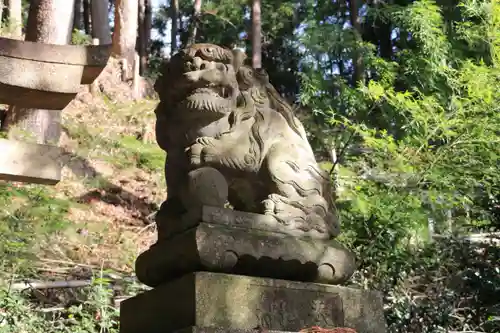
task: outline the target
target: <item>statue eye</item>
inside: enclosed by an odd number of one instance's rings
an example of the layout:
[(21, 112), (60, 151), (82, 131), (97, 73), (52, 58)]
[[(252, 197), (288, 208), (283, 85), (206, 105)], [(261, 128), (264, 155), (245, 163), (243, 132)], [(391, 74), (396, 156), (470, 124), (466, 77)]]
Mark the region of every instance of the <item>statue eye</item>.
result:
[(214, 48), (210, 47), (205, 48), (203, 49), (203, 53), (207, 53), (205, 54), (212, 55), (214, 52)]
[(243, 72), (244, 76), (247, 77), (253, 77), (254, 73), (252, 72), (254, 71), (248, 68), (245, 68)]

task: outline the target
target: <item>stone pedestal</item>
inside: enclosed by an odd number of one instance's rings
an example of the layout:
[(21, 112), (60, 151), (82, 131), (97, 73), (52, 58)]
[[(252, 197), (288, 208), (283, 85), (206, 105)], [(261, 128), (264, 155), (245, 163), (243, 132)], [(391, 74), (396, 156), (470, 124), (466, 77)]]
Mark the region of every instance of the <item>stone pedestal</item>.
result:
[(296, 332), (302, 329), (317, 326), (324, 328), (349, 327), (360, 333), (386, 333), (381, 297), (377, 293), (343, 287), (333, 286), (349, 279), (355, 270), (355, 262), (353, 254), (335, 240), (325, 238), (323, 234), (312, 229), (301, 230), (285, 224), (278, 223), (270, 216), (237, 211), (220, 207), (204, 206), (192, 211), (170, 224), (161, 209), (157, 217), (159, 238), (156, 244), (140, 255), (136, 262), (136, 273), (139, 280), (155, 289), (127, 300), (121, 303), (120, 333), (165, 333), (174, 332), (197, 333), (217, 333), (221, 331), (235, 333), (260, 333), (262, 328), (267, 331)]
[(347, 327), (353, 328), (360, 333), (386, 333), (381, 297), (378, 293), (330, 285), (251, 277), (218, 273), (197, 272), (188, 274), (176, 280), (163, 284), (152, 290), (127, 300), (121, 303), (120, 333), (129, 333), (210, 332), (247, 332), (264, 328), (270, 331), (289, 331), (296, 332), (306, 327), (319, 326), (324, 328)]
[(192, 211), (181, 220), (175, 223), (161, 225), (161, 215), (157, 217), (159, 228), (159, 239), (157, 243), (140, 255), (136, 262), (136, 273), (140, 281), (152, 287), (194, 271), (206, 271), (255, 276), (299, 281), (338, 284), (348, 280), (355, 270), (355, 262), (353, 254), (335, 240), (325, 239), (312, 232), (302, 232), (277, 223), (270, 216), (236, 211), (217, 207), (203, 206), (200, 211)]

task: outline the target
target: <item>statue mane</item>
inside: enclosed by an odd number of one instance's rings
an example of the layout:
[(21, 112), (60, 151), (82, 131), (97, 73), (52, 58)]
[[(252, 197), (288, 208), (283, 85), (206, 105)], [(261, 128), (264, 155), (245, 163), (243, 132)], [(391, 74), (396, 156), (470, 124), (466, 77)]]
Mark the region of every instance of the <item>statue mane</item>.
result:
[(252, 69), (246, 66), (242, 66), (243, 71), (251, 72), (253, 74), (253, 78), (244, 73), (240, 73), (243, 79), (250, 82), (246, 82), (244, 84), (258, 83), (257, 86), (261, 86), (262, 92), (266, 96), (254, 96), (254, 99), (265, 98), (269, 101), (269, 107), (282, 115), (291, 129), (304, 140), (307, 140), (307, 135), (302, 125), (294, 114), (292, 106), (284, 99), (270, 82), (267, 72), (263, 69)]
[(299, 135), (303, 140), (307, 140), (307, 136), (304, 128), (295, 115), (292, 106), (287, 103), (280, 95), (274, 87), (269, 83), (266, 86), (266, 91), (269, 97), (270, 101), (270, 107), (274, 109), (278, 112), (284, 117), (291, 129)]

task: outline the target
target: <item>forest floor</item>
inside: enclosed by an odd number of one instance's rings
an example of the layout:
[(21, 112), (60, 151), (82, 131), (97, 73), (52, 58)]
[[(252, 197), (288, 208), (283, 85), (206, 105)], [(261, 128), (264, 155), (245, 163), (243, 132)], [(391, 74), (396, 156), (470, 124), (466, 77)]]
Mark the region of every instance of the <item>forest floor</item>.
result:
[[(33, 185), (0, 181), (0, 290), (18, 282), (28, 281), (69, 281), (91, 279), (105, 271), (124, 278), (133, 276), (134, 262), (138, 254), (151, 245), (156, 239), (154, 216), (160, 204), (166, 197), (166, 190), (164, 172), (165, 153), (157, 146), (154, 136), (154, 111), (157, 101), (151, 98), (136, 100), (132, 97), (129, 85), (116, 83), (118, 75), (113, 69), (101, 75), (100, 87), (103, 92), (93, 96), (85, 88), (62, 113), (61, 159), (64, 165), (61, 181), (56, 186)], [(2, 304), (0, 304), (0, 327), (2, 322)]]

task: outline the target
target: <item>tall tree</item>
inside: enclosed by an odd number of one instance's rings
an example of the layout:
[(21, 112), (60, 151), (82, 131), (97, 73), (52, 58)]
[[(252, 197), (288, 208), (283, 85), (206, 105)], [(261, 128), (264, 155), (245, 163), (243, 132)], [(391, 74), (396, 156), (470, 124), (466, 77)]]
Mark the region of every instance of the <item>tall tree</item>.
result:
[(147, 43), (147, 52), (149, 55), (149, 51), (151, 43), (151, 33), (153, 21), (153, 19), (152, 0), (145, 0), (145, 18), (144, 25), (145, 35), (145, 39)]
[(189, 35), (188, 39), (187, 44), (193, 44), (196, 42), (196, 38), (197, 32), (200, 22), (200, 16), (201, 12), (202, 0), (195, 0), (194, 3), (194, 9), (193, 13), (192, 18)]
[(146, 25), (146, 0), (138, 0), (138, 36), (136, 46), (140, 59), (140, 66), (139, 71), (140, 75), (143, 75), (146, 69), (147, 63), (147, 51), (149, 42), (147, 38)]
[(252, 0), (252, 12), (251, 10), (252, 28), (251, 34), (252, 42), (252, 64), (253, 68), (260, 69), (262, 66), (262, 34), (261, 29), (262, 25), (261, 20), (261, 0)]
[(74, 11), (74, 15), (73, 30), (84, 30), (83, 17), (83, 4), (82, 0), (75, 0), (74, 3), (75, 6)]
[(177, 48), (178, 23), (179, 11), (179, 4), (178, 0), (171, 0), (170, 12), (171, 26), (171, 40), (170, 38), (171, 44), (171, 54), (172, 56), (175, 52)]
[(91, 0), (82, 0), (83, 2), (83, 15), (84, 29), (86, 34), (89, 35), (91, 34), (91, 11), (90, 6), (91, 8), (90, 1)]
[(7, 17), (10, 28), (11, 36), (15, 38), (21, 38), (22, 34), (22, 0), (6, 0)]
[(92, 0), (91, 4), (92, 28), (92, 37), (99, 39), (99, 43), (102, 45), (107, 45), (112, 43), (108, 12), (109, 2), (108, 0)]
[(352, 28), (353, 26), (356, 41), (358, 42), (355, 48), (353, 56), (353, 80), (354, 84), (355, 84), (363, 79), (363, 72), (364, 72), (360, 50), (361, 45), (360, 45), (362, 33), (361, 22), (360, 24), (359, 13), (358, 0), (349, 0), (350, 8), (349, 7), (350, 17), (350, 21)]
[(135, 53), (135, 49), (137, 37), (138, 21), (138, 4), (137, 0), (115, 0), (115, 10), (114, 27), (112, 52), (115, 57), (126, 59), (128, 64), (133, 64)]
[[(30, 4), (26, 36), (25, 41), (65, 45), (70, 43), (72, 32), (74, 12), (74, 0), (32, 0)], [(37, 143), (49, 143), (56, 144), (59, 140), (61, 128), (60, 124), (61, 118), (61, 110), (27, 109), (12, 106), (7, 114), (6, 125), (9, 129), (9, 137), (14, 139), (19, 136), (18, 129), (35, 137)]]

